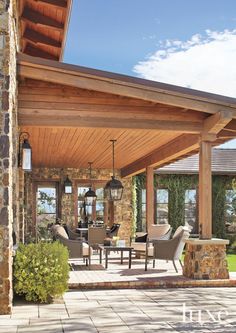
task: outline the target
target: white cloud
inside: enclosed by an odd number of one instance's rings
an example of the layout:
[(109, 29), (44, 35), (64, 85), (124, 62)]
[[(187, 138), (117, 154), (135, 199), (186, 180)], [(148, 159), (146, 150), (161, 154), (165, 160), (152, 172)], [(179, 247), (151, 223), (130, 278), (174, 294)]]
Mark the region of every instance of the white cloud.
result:
[(227, 96), (236, 97), (236, 30), (226, 30), (222, 32), (207, 30), (204, 36), (199, 34), (193, 35), (188, 41), (174, 40), (168, 40), (159, 42), (159, 49), (154, 53), (133, 67), (133, 71), (141, 77), (152, 80), (174, 84), (200, 90), (207, 91)]
[[(236, 30), (226, 30), (222, 32), (207, 30), (205, 36), (199, 34), (193, 35), (188, 41), (174, 40), (159, 41), (159, 48), (154, 54), (147, 56), (146, 60), (141, 61), (133, 67), (133, 71), (143, 78), (177, 85), (195, 89), (219, 94), (234, 97), (236, 98)], [(222, 146), (222, 148), (236, 148), (236, 139)]]

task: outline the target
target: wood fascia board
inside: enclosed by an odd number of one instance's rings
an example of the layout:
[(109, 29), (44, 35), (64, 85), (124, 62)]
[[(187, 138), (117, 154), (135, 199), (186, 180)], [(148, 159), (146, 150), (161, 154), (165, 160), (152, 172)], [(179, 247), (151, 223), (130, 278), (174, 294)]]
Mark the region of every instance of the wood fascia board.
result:
[[(165, 90), (153, 87), (154, 83), (151, 81), (143, 80), (140, 84), (135, 82), (143, 79), (133, 79), (133, 83), (131, 78), (117, 74), (107, 73), (107, 76), (99, 76), (93, 73), (99, 72), (72, 65), (57, 63), (48, 61), (47, 63), (41, 59), (30, 60), (30, 62), (23, 56), (19, 54), (18, 67), (18, 74), (32, 79), (45, 80), (49, 82), (58, 83), (75, 87), (109, 93), (113, 94), (117, 94), (129, 97), (137, 98), (157, 103), (161, 103), (202, 112), (212, 113), (213, 114), (218, 112), (222, 109), (232, 111), (234, 119), (236, 116), (236, 99), (226, 98), (225, 102), (219, 101), (219, 103), (215, 100), (204, 98), (191, 94), (191, 88), (188, 95), (187, 93), (184, 94)], [(148, 85), (149, 81), (151, 85)]]
[(67, 0), (67, 8), (66, 17), (64, 25), (63, 35), (62, 40), (62, 45), (59, 60), (61, 63), (63, 60), (65, 47), (66, 43), (67, 35), (69, 27), (70, 19), (72, 10), (72, 6), (73, 0)]
[(90, 116), (71, 115), (75, 112), (72, 111), (69, 116), (64, 113), (64, 115), (60, 115), (60, 109), (57, 113), (57, 116), (53, 115), (50, 116), (50, 110), (46, 110), (45, 115), (34, 113), (22, 112), (19, 108), (19, 124), (22, 126), (30, 126), (35, 127), (39, 126), (50, 127), (67, 127), (74, 128), (72, 127), (93, 128), (103, 128), (126, 129), (135, 129), (163, 131), (185, 133), (192, 133), (199, 134), (202, 130), (202, 125), (199, 123), (188, 122), (174, 121), (156, 120), (144, 119), (137, 119), (133, 118), (129, 119), (120, 117), (118, 118), (98, 117)]
[(232, 119), (232, 112), (223, 110), (211, 116), (204, 120), (203, 132), (209, 134), (218, 134), (225, 126), (229, 124)]
[(38, 25), (43, 26), (49, 27), (48, 28), (56, 30), (61, 32), (64, 28), (64, 25), (61, 23), (53, 19), (38, 12), (27, 7), (25, 7), (22, 14), (21, 18), (24, 22), (25, 21)]
[(55, 40), (40, 33), (31, 29), (27, 28), (26, 29), (22, 38), (36, 45), (40, 44), (49, 46), (57, 48), (61, 48), (61, 42)]
[(132, 163), (121, 169), (121, 177), (125, 177), (134, 175), (144, 171), (148, 166), (159, 167), (180, 157), (192, 152), (199, 148), (199, 136), (191, 134), (190, 135), (184, 134), (179, 137), (171, 141), (165, 145), (157, 149), (150, 154)]

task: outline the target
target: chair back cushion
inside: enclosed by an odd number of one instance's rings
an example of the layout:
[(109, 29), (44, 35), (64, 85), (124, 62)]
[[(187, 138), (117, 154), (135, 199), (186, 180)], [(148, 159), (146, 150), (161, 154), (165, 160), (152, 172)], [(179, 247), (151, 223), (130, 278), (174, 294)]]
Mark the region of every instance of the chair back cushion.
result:
[(69, 238), (64, 228), (65, 227), (60, 226), (62, 225), (55, 225), (57, 224), (53, 225), (51, 229), (53, 234), (54, 234), (54, 236), (60, 235), (61, 236), (67, 239)]
[(148, 226), (148, 235), (149, 239), (154, 239), (152, 240), (159, 239), (169, 231), (170, 227), (170, 225), (168, 224), (155, 224), (157, 225), (152, 225)]
[(174, 235), (173, 234), (173, 239), (175, 238), (179, 238), (179, 241), (177, 246), (176, 249), (174, 257), (175, 260), (179, 260), (182, 254), (183, 250), (185, 246), (185, 240), (187, 240), (189, 238), (190, 234), (189, 228), (185, 226), (182, 226), (178, 227)]
[(106, 227), (102, 226), (103, 227), (94, 227), (90, 226), (88, 230), (88, 241), (89, 245), (103, 244), (106, 237)]

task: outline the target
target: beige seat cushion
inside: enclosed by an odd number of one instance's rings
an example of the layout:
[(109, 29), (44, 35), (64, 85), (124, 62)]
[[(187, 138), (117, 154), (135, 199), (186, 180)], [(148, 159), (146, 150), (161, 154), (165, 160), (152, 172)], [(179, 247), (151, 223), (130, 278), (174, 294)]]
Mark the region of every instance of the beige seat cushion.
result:
[(88, 256), (89, 254), (89, 245), (88, 244), (83, 242), (83, 256)]
[[(132, 248), (133, 246), (134, 251), (141, 252), (145, 253), (146, 251), (146, 243), (138, 242), (132, 242), (131, 245)], [(153, 245), (151, 244), (149, 244), (148, 251), (148, 256), (153, 256)]]

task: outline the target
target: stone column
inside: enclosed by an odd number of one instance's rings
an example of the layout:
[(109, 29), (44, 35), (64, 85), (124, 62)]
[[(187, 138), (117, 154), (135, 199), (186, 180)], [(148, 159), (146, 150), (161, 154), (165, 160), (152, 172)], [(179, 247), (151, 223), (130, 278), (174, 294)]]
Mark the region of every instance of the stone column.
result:
[(214, 279), (229, 279), (229, 274), (227, 265), (226, 252), (226, 245), (229, 244), (229, 240), (217, 239), (205, 240), (197, 239), (190, 239), (186, 241), (186, 252), (184, 260), (184, 264), (183, 275), (189, 278), (196, 279), (201, 279), (205, 280)]
[(18, 136), (17, 117), (17, 99), (16, 76), (16, 44), (18, 39), (16, 35), (17, 30), (16, 5), (15, 0), (0, 0), (0, 314), (6, 314), (11, 313), (12, 301), (12, 232), (14, 220), (17, 216), (16, 201), (17, 167), (17, 140)]

